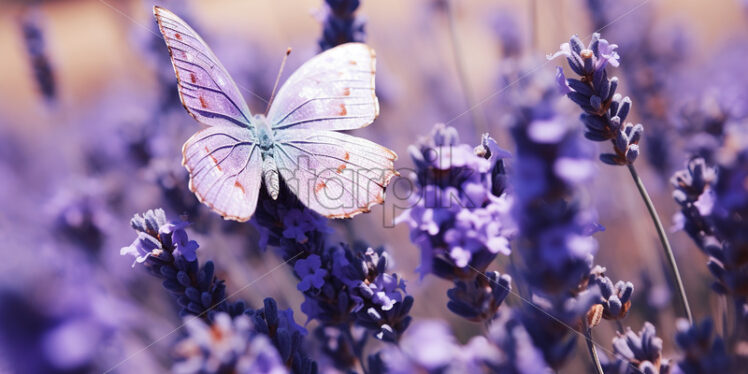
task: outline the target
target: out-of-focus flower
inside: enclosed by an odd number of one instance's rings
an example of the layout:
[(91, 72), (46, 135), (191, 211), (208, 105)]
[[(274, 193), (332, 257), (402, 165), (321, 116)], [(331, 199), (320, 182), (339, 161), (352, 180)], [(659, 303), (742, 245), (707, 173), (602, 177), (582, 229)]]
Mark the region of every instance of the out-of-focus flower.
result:
[(195, 373), (224, 373), (229, 372), (241, 374), (280, 374), (288, 372), (275, 348), (266, 336), (252, 331), (252, 324), (249, 317), (243, 315), (232, 317), (225, 313), (217, 313), (211, 324), (207, 324), (202, 320), (192, 317), (186, 317), (185, 325), (189, 335), (177, 343), (175, 349), (176, 361), (172, 368), (173, 372), (182, 374)]
[(600, 228), (595, 221), (595, 213), (580, 202), (579, 195), (580, 186), (591, 178), (595, 171), (591, 149), (582, 140), (577, 127), (572, 126), (552, 110), (553, 101), (541, 101), (533, 106), (542, 106), (545, 110), (519, 109), (511, 129), (516, 146), (512, 177), (514, 198), (513, 214), (518, 230), (515, 248), (522, 258), (520, 274), (529, 287), (535, 306), (522, 309), (521, 319), (534, 344), (543, 354), (545, 362), (552, 368), (560, 368), (569, 356), (575, 344), (574, 336), (570, 335), (568, 326), (578, 325), (580, 319), (599, 298), (597, 287), (586, 287), (598, 241), (590, 236)]
[(646, 321), (643, 327), (637, 334), (628, 327), (626, 332), (622, 334), (619, 332), (617, 337), (613, 338), (613, 347), (615, 358), (603, 365), (604, 372), (612, 374), (636, 374), (640, 373), (651, 374), (666, 374), (670, 372), (670, 362), (662, 356), (662, 339), (656, 336), (655, 326)]
[(491, 323), (486, 336), (488, 340), (501, 354), (486, 356), (481, 355), (484, 362), (494, 373), (506, 373), (529, 374), (547, 372), (551, 370), (546, 363), (542, 352), (534, 344), (532, 338), (524, 327), (522, 319), (517, 315), (517, 311), (507, 308), (502, 308)]
[(322, 51), (329, 49), (338, 45), (350, 42), (363, 42), (366, 36), (365, 29), (366, 22), (364, 18), (355, 14), (360, 4), (360, 0), (325, 0), (325, 4), (319, 16), (323, 29), (321, 38), (319, 40), (319, 46)]
[[(710, 166), (701, 158), (694, 158), (689, 163), (687, 169), (675, 173), (671, 181), (676, 189), (672, 194), (681, 207), (681, 211), (676, 218), (680, 228), (686, 232), (703, 252), (709, 256), (707, 266), (716, 279), (712, 287), (718, 293), (731, 295), (735, 298), (737, 315), (741, 320), (745, 319), (744, 310), (748, 296), (748, 223), (748, 186), (744, 183), (748, 176), (748, 151), (742, 150), (732, 156), (730, 161), (721, 163), (714, 167)], [(742, 328), (741, 335), (747, 334)]]
[(502, 11), (494, 16), (490, 21), (490, 24), (494, 33), (500, 42), (503, 59), (520, 57), (523, 51), (524, 37), (523, 30), (517, 22), (517, 15), (507, 11)]
[[(398, 346), (389, 346), (369, 358), (369, 371), (373, 374), (402, 374), (419, 372), (430, 373), (445, 373), (478, 372), (481, 367), (481, 361), (476, 359), (476, 350), (491, 350), (492, 354), (499, 355), (498, 351), (485, 342), (484, 337), (475, 343), (464, 346), (459, 346), (446, 324), (441, 321), (431, 320), (417, 322), (405, 335)], [(484, 354), (483, 356), (491, 356), (491, 354)]]
[(619, 66), (616, 44), (609, 44), (607, 40), (600, 38), (600, 34), (594, 33), (588, 47), (575, 35), (571, 38), (569, 43), (562, 44), (560, 51), (548, 56), (548, 60), (565, 55), (571, 69), (578, 75), (580, 79), (567, 79), (560, 69), (557, 78), (561, 85), (561, 91), (585, 111), (581, 118), (585, 126), (585, 137), (593, 141), (605, 141), (609, 140), (613, 143), (614, 153), (606, 153), (599, 156), (602, 162), (613, 165), (633, 164), (639, 153), (639, 142), (644, 127), (640, 124), (624, 123), (631, 107), (631, 100), (615, 92), (618, 86), (618, 77), (609, 78), (605, 68), (609, 64), (613, 66)]
[(278, 310), (277, 302), (271, 298), (264, 299), (264, 307), (256, 310), (249, 310), (245, 313), (250, 316), (251, 320), (256, 331), (265, 335), (269, 338), (277, 350), (280, 357), (280, 361), (286, 364), (294, 374), (317, 374), (317, 363), (307, 356), (304, 342), (304, 338), (307, 334), (306, 329), (296, 323), (294, 319), (293, 312), (290, 308), (282, 311)]
[(713, 337), (713, 324), (711, 320), (707, 318), (701, 324), (690, 325), (687, 321), (682, 319), (678, 320), (677, 325), (676, 343), (684, 355), (677, 362), (672, 371), (675, 374), (696, 374), (737, 372), (728, 353), (724, 342), (719, 336)]
[(22, 14), (20, 25), (26, 49), (36, 83), (39, 91), (44, 99), (51, 102), (57, 99), (57, 88), (55, 75), (47, 48), (43, 29), (44, 25), (44, 19), (39, 8), (35, 7)]

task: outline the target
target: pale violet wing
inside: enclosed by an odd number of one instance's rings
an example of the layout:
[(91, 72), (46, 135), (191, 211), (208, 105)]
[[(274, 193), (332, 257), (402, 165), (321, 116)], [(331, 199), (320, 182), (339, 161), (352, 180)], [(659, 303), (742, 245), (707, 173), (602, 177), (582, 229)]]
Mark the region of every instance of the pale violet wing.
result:
[(347, 130), (361, 128), (371, 124), (380, 112), (375, 90), (375, 52), (363, 43), (347, 43), (328, 50), (312, 58), (295, 71), (280, 89), (268, 113), (268, 120), (274, 129), (279, 130), (312, 129), (327, 130)]
[(384, 189), (392, 178), (398, 174), (394, 169), (394, 161), (397, 157), (395, 153), (388, 149), (365, 139), (332, 131), (304, 129), (278, 132), (275, 142), (274, 158), (280, 173), (286, 184), (302, 203), (319, 213), (330, 218), (347, 218), (363, 212), (368, 212), (372, 205), (382, 203), (384, 198)]
[(239, 90), (233, 80), (204, 41), (188, 24), (171, 12), (163, 8), (156, 6), (153, 10), (161, 32), (168, 48), (177, 78), (180, 98), (187, 111), (198, 121), (208, 126), (229, 126), (250, 127), (251, 114)]
[(247, 128), (233, 127), (208, 127), (194, 134), (183, 146), (183, 164), (190, 173), (190, 190), (194, 192), (199, 200), (227, 219), (246, 221), (250, 219), (256, 209), (260, 188), (262, 168), (262, 159), (259, 148), (251, 132)]

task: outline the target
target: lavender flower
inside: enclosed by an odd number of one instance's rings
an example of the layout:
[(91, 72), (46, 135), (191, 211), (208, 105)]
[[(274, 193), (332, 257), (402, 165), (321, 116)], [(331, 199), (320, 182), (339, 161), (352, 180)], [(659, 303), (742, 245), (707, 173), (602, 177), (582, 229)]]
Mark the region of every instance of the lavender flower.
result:
[(748, 296), (748, 262), (745, 257), (748, 252), (748, 226), (745, 219), (748, 215), (748, 199), (746, 199), (746, 186), (742, 184), (748, 175), (746, 164), (748, 160), (748, 151), (741, 151), (736, 154), (730, 162), (720, 164), (717, 168), (711, 167), (701, 158), (691, 159), (686, 170), (677, 172), (671, 180), (676, 189), (672, 194), (682, 208), (675, 220), (680, 223), (677, 227), (685, 230), (701, 250), (709, 256), (708, 267), (716, 279), (712, 288), (719, 293), (732, 295), (735, 299), (738, 316), (744, 320), (744, 310)]
[(597, 285), (600, 291), (600, 298), (597, 304), (592, 308), (588, 314), (588, 318), (590, 327), (596, 326), (601, 319), (612, 320), (620, 320), (625, 318), (631, 306), (631, 300), (634, 289), (633, 283), (620, 281), (614, 284), (611, 279), (604, 275), (606, 268), (599, 266), (595, 266), (590, 273), (589, 279), (589, 283), (593, 285)]
[(616, 374), (633, 374), (637, 373), (654, 374), (666, 374), (670, 372), (670, 364), (668, 360), (663, 358), (662, 351), (662, 339), (656, 336), (655, 328), (650, 322), (645, 322), (644, 326), (638, 333), (634, 333), (629, 327), (623, 335), (619, 332), (617, 337), (613, 338), (613, 346), (615, 359), (605, 364), (603, 368), (605, 373)]
[(408, 315), (414, 299), (406, 293), (404, 281), (395, 274), (386, 274), (387, 258), (383, 248), (361, 248), (351, 249), (344, 245), (329, 248), (321, 257), (321, 268), (326, 269), (321, 289), (308, 289), (305, 293), (305, 300), (301, 307), (310, 319), (316, 319), (327, 325), (335, 325), (355, 323), (372, 331), (377, 339), (394, 342), (398, 340), (411, 321)]
[(502, 308), (491, 323), (486, 336), (489, 342), (497, 348), (502, 354), (483, 357), (484, 362), (493, 373), (505, 373), (528, 374), (547, 372), (551, 370), (545, 361), (543, 354), (534, 344), (532, 338), (525, 328), (517, 311), (506, 308)]
[(646, 160), (662, 175), (668, 175), (678, 157), (674, 150), (678, 149), (674, 144), (683, 132), (675, 132), (675, 119), (669, 109), (675, 107), (677, 98), (683, 92), (673, 86), (672, 82), (684, 81), (671, 78), (682, 66), (688, 50), (684, 27), (673, 27), (652, 17), (655, 13), (652, 6), (637, 9), (637, 16), (624, 25), (612, 21), (617, 17), (630, 9), (632, 4), (628, 2), (605, 0), (587, 0), (586, 4), (589, 10), (594, 29), (599, 30), (604, 28), (622, 45), (626, 45), (625, 49), (620, 50), (621, 59), (627, 62), (621, 67), (632, 98), (640, 104), (637, 115), (647, 124), (647, 138), (643, 145), (646, 149)]
[(585, 125), (585, 137), (593, 141), (612, 141), (615, 153), (606, 153), (599, 156), (602, 162), (612, 165), (622, 165), (633, 164), (639, 153), (639, 142), (644, 127), (640, 124), (624, 123), (631, 107), (631, 100), (615, 92), (618, 86), (618, 77), (608, 78), (606, 65), (619, 66), (617, 45), (608, 43), (606, 39), (601, 39), (599, 34), (595, 33), (589, 45), (586, 48), (575, 34), (568, 43), (561, 44), (561, 50), (547, 57), (549, 60), (561, 56), (565, 56), (571, 68), (581, 79), (566, 79), (562, 69), (558, 69), (557, 78), (561, 92), (565, 94), (586, 112), (580, 117)]
[(323, 28), (322, 35), (318, 43), (321, 50), (323, 51), (344, 43), (353, 42), (363, 42), (365, 37), (365, 18), (354, 15), (360, 4), (360, 0), (325, 0), (325, 5), (320, 16)]
[(494, 272), (483, 275), (487, 267), (499, 253), (510, 255), (509, 240), (512, 235), (512, 227), (506, 223), (511, 201), (505, 190), (505, 173), (502, 159), (509, 156), (508, 152), (501, 150), (489, 136), (484, 136), (482, 144), (474, 150), (466, 144), (460, 144), (454, 128), (438, 125), (433, 128), (430, 138), (422, 140), (419, 146), (411, 146), (410, 153), (416, 165), (415, 183), (419, 199), (413, 206), (398, 217), (397, 222), (407, 222), (411, 229), (411, 241), (421, 248), (421, 263), (418, 269), (422, 277), (430, 273), (454, 282), (455, 288), (449, 290), (449, 309), (462, 317), (475, 321), (487, 320), (495, 313), (510, 290), (511, 277)]
[(579, 202), (577, 196), (580, 186), (594, 174), (594, 165), (589, 148), (581, 140), (576, 129), (547, 108), (553, 103), (541, 103), (547, 110), (541, 111), (526, 109), (515, 116), (512, 135), (517, 146), (513, 177), (515, 201), (513, 213), (518, 229), (516, 249), (523, 259), (520, 273), (529, 287), (535, 306), (523, 309), (522, 320), (535, 345), (542, 351), (545, 360), (552, 369), (562, 366), (574, 347), (574, 337), (569, 334), (568, 325), (575, 325), (599, 297), (596, 287), (588, 289), (584, 286), (592, 268), (593, 256), (597, 249), (597, 241), (589, 236), (600, 228), (594, 221), (595, 214)]
[(290, 308), (283, 311), (278, 310), (277, 302), (271, 298), (264, 299), (264, 307), (256, 310), (248, 310), (244, 313), (249, 316), (253, 324), (255, 331), (268, 337), (277, 350), (280, 359), (290, 370), (293, 374), (317, 374), (317, 363), (308, 357), (305, 351), (304, 337), (307, 335), (306, 329), (296, 323), (293, 316), (293, 312)]
[[(348, 246), (342, 243), (332, 246), (326, 243), (331, 232), (325, 219), (299, 202), (297, 198), (282, 185), (278, 200), (272, 200), (263, 190), (253, 222), (260, 232), (262, 246), (277, 246), (281, 255), (292, 266), (299, 280), (297, 288), (304, 293), (305, 300), (300, 307), (310, 320), (316, 319), (321, 323), (313, 335), (322, 341), (322, 351), (328, 355), (334, 365), (341, 370), (352, 370), (358, 364), (364, 365), (363, 350), (370, 332), (377, 339), (389, 342), (397, 342), (410, 323), (409, 313), (414, 299), (406, 293), (404, 280), (397, 275), (386, 273), (388, 257), (383, 248), (373, 249), (365, 245)], [(360, 327), (366, 332), (355, 337), (353, 331)]]
[(732, 363), (722, 339), (718, 336), (713, 338), (713, 324), (710, 319), (706, 319), (700, 324), (691, 325), (685, 320), (680, 319), (677, 324), (676, 342), (678, 346), (683, 352), (683, 357), (679, 360), (673, 370), (674, 374), (724, 373), (731, 372)]
[(188, 223), (181, 221), (168, 222), (162, 209), (150, 210), (142, 215), (135, 215), (131, 221), (131, 225), (138, 233), (138, 237), (130, 246), (122, 248), (121, 254), (135, 257), (133, 264), (141, 263), (153, 275), (164, 280), (162, 285), (176, 296), (176, 300), (182, 308), (181, 315), (192, 314), (210, 320), (215, 312), (226, 312), (233, 316), (244, 312), (245, 307), (243, 302), (232, 303), (226, 301), (225, 286), (222, 280), (218, 280), (214, 275), (214, 265), (210, 260), (200, 268), (196, 255), (198, 244), (188, 238), (185, 229)]
[(176, 373), (184, 374), (193, 373), (247, 373), (279, 374), (288, 372), (275, 348), (266, 336), (252, 331), (253, 327), (249, 317), (243, 315), (232, 317), (222, 312), (215, 315), (212, 324), (208, 325), (203, 320), (188, 317), (185, 321), (188, 336), (181, 340), (175, 347), (176, 361), (172, 369)]
[[(436, 125), (429, 139), (423, 139), (418, 146), (410, 146), (410, 153), (416, 165), (416, 181), (418, 201), (412, 208), (402, 213), (397, 222), (407, 222), (411, 229), (411, 241), (421, 248), (421, 264), (418, 270), (423, 278), (429, 272), (446, 279), (472, 278), (474, 270), (483, 271), (498, 253), (509, 255), (509, 241), (512, 232), (510, 227), (502, 224), (502, 217), (508, 213), (511, 198), (501, 189), (493, 190), (494, 170), (503, 168), (502, 159), (508, 157), (508, 152), (495, 147), (492, 154), (481, 145), (482, 155), (491, 155), (491, 160), (477, 155), (468, 144), (460, 144), (455, 128)], [(486, 142), (495, 145), (494, 141), (487, 138)]]
[(44, 35), (43, 26), (44, 19), (38, 8), (35, 7), (24, 14), (20, 22), (20, 26), (24, 39), (27, 54), (30, 61), (36, 83), (39, 91), (44, 99), (50, 102), (54, 101), (57, 97), (57, 88), (55, 74), (49, 57)]

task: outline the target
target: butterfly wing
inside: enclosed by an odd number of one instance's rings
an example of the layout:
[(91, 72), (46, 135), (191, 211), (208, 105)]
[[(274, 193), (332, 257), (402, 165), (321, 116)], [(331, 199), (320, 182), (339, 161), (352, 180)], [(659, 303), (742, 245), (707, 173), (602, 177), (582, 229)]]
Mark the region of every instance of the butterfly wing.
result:
[(295, 129), (346, 130), (361, 128), (370, 124), (379, 115), (379, 106), (375, 91), (375, 52), (363, 43), (347, 43), (328, 50), (312, 58), (295, 71), (278, 92), (268, 114), (269, 123), (276, 129)]
[(256, 208), (260, 189), (262, 166), (262, 159), (259, 148), (251, 131), (245, 128), (220, 126), (222, 127), (208, 127), (194, 134), (183, 146), (183, 164), (190, 173), (189, 188), (195, 193), (199, 200), (227, 219), (246, 221), (250, 219)]
[(329, 218), (347, 218), (363, 212), (368, 212), (372, 205), (382, 203), (384, 190), (391, 178), (398, 174), (394, 169), (394, 161), (398, 156), (388, 149), (365, 139), (332, 131), (302, 129), (294, 131), (281, 131), (276, 141), (274, 157), (280, 173), (289, 189), (308, 207)]
[(180, 98), (187, 111), (198, 121), (208, 126), (232, 126), (249, 127), (251, 115), (246, 103), (233, 80), (204, 41), (187, 23), (171, 12), (163, 8), (156, 6), (153, 10), (161, 32), (168, 48), (177, 78)]

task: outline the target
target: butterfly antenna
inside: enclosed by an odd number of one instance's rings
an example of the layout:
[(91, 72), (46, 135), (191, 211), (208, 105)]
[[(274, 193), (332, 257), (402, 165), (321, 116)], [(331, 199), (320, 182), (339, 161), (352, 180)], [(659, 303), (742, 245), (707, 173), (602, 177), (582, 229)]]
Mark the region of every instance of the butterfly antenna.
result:
[(270, 99), (267, 104), (265, 114), (266, 116), (268, 112), (275, 96), (276, 90), (277, 88), (288, 57), (292, 50), (289, 46), (284, 56), (277, 76), (274, 85)]

